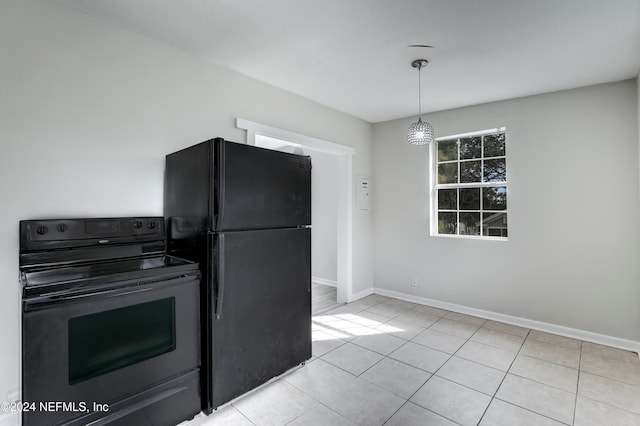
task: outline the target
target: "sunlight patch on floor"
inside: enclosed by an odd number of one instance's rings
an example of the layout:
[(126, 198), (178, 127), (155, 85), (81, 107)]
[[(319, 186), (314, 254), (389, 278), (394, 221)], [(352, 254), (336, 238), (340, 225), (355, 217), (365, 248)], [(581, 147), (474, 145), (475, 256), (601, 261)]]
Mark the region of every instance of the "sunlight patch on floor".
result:
[(333, 315), (322, 315), (313, 317), (312, 324), (312, 340), (317, 341), (349, 338), (359, 336), (381, 334), (402, 332), (402, 329), (354, 314), (337, 314)]

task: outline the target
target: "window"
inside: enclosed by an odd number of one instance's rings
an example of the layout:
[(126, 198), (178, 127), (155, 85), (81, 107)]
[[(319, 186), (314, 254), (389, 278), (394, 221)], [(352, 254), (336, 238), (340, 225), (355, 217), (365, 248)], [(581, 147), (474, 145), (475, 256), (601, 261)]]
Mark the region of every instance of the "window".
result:
[(434, 150), (435, 161), (434, 192), (433, 204), (435, 212), (434, 235), (474, 236), (480, 238), (493, 238), (504, 239), (508, 236), (507, 227), (507, 193), (506, 138), (505, 128), (490, 130), (438, 138)]

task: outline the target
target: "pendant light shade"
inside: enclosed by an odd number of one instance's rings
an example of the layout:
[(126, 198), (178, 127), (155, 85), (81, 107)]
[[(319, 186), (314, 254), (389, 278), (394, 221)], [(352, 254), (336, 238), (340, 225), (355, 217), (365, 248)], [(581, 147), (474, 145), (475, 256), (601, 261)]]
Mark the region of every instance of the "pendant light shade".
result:
[(418, 77), (419, 82), (418, 89), (419, 106), (418, 117), (418, 121), (411, 124), (408, 129), (407, 134), (407, 139), (410, 144), (415, 145), (426, 145), (434, 141), (434, 130), (431, 124), (427, 122), (423, 122), (421, 118), (421, 84), (420, 73), (421, 69), (427, 65), (428, 61), (425, 59), (418, 59), (411, 62), (411, 66), (418, 69)]
[(434, 141), (434, 130), (431, 124), (427, 122), (423, 122), (419, 116), (418, 121), (411, 124), (408, 129), (407, 134), (407, 139), (410, 144), (415, 145), (425, 145), (429, 143)]

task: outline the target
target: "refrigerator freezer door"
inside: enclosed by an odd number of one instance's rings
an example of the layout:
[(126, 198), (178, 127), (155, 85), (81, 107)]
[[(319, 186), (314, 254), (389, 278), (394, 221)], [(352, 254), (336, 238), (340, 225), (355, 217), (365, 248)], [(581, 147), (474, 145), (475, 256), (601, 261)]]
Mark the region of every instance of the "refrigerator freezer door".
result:
[(219, 231), (293, 227), (311, 225), (311, 161), (309, 157), (274, 151), (242, 144), (217, 140), (214, 151), (215, 161), (214, 186), (216, 194), (211, 229)]
[(311, 357), (310, 240), (310, 228), (282, 229), (216, 233), (212, 239), (216, 270), (211, 276), (213, 281), (212, 305), (212, 368), (208, 385), (210, 409), (215, 408), (281, 374)]

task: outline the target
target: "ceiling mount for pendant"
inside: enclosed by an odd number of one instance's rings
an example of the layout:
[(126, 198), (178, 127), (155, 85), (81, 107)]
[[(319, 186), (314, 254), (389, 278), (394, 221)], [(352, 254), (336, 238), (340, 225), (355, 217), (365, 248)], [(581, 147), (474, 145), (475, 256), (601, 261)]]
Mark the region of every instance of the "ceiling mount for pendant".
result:
[(412, 60), (411, 65), (412, 67), (420, 69), (425, 67), (428, 65), (429, 61), (425, 59), (417, 59), (413, 61)]
[(411, 62), (411, 66), (418, 69), (418, 94), (419, 102), (418, 121), (411, 124), (408, 129), (407, 134), (407, 139), (410, 144), (415, 145), (425, 145), (434, 141), (434, 130), (430, 123), (421, 121), (421, 81), (420, 76), (421, 69), (428, 65), (429, 61), (425, 59), (416, 59)]

